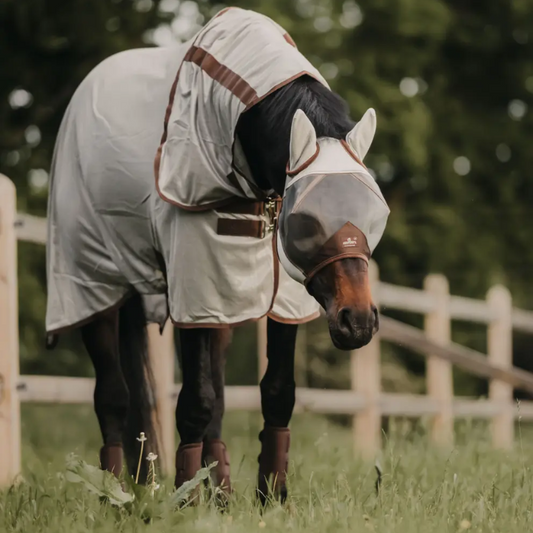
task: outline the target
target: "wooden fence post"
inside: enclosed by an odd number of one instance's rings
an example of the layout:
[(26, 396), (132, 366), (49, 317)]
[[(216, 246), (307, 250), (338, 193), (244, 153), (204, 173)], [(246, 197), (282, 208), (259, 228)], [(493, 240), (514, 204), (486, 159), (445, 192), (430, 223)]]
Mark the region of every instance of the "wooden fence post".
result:
[(175, 402), (172, 396), (174, 384), (175, 356), (174, 328), (169, 319), (165, 326), (161, 336), (158, 324), (148, 324), (148, 347), (152, 370), (155, 382), (155, 397), (157, 418), (158, 438), (160, 447), (159, 451), (163, 472), (170, 476), (174, 468), (175, 446)]
[[(507, 368), (512, 367), (513, 361), (512, 338), (512, 299), (509, 291), (505, 286), (495, 285), (487, 292), (487, 303), (495, 317), (488, 325), (487, 350), (489, 361), (496, 366)], [(495, 403), (505, 406), (505, 411), (493, 417), (492, 426), (492, 435), (493, 445), (498, 448), (510, 449), (513, 445), (514, 438), (513, 395), (513, 387), (501, 381), (491, 380), (489, 384), (489, 399)]]
[(258, 367), (258, 380), (259, 384), (265, 373), (268, 363), (267, 356), (267, 317), (262, 317), (257, 323), (257, 345)]
[[(432, 421), (430, 437), (435, 444), (442, 446), (453, 446), (454, 436), (453, 401), (454, 396), (453, 379), (453, 371), (451, 363), (430, 354), (427, 360), (426, 374), (427, 392), (430, 398), (437, 402), (439, 411)], [(438, 274), (427, 275), (424, 281), (424, 288), (431, 296), (436, 308), (425, 315), (425, 334), (431, 340), (441, 345), (447, 345), (451, 340), (451, 329), (449, 285), (445, 276)]]
[(19, 374), (18, 300), (17, 275), (17, 244), (15, 232), (16, 206), (16, 190), (14, 184), (6, 177), (0, 174), (0, 487), (11, 484), (20, 471), (21, 465), (20, 432), (20, 405), (17, 390)]
[[(381, 446), (381, 416), (380, 403), (381, 381), (380, 356), (380, 342), (378, 333), (367, 346), (351, 352), (351, 376), (352, 390), (362, 394), (365, 398), (366, 404), (364, 409), (353, 417), (353, 428), (354, 446), (356, 453), (367, 459), (373, 459)], [(379, 271), (376, 263), (372, 260), (369, 264), (369, 278), (375, 305), (379, 307)]]

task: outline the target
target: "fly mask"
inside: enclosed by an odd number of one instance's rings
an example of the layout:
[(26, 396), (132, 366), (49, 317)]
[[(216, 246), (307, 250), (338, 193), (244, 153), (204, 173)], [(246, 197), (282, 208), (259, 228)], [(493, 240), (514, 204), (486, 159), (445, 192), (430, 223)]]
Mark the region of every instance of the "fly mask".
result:
[(369, 109), (358, 124), (351, 130), (344, 141), (326, 137), (317, 140), (315, 129), (303, 111), (298, 109), (294, 117), (291, 130), (290, 157), (277, 238), (279, 259), (286, 271), (294, 280), (307, 285), (316, 273), (330, 263), (345, 258), (361, 258), (367, 262), (383, 235), (390, 211), (379, 187), (362, 162), (374, 137), (376, 126), (375, 110)]

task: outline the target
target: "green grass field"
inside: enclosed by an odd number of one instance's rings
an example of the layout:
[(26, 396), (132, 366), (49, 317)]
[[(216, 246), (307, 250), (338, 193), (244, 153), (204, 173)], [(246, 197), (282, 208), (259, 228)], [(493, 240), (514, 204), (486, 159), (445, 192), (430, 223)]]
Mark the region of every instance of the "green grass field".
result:
[[(0, 494), (0, 532), (32, 532), (75, 533), (87, 531), (108, 532), (227, 532), (284, 531), (313, 533), (370, 531), (388, 533), (432, 532), (526, 533), (533, 530), (533, 482), (531, 467), (533, 460), (532, 433), (523, 428), (517, 432), (517, 445), (513, 453), (497, 452), (490, 449), (486, 428), (476, 427), (465, 423), (458, 426), (457, 447), (450, 452), (438, 451), (427, 444), (422, 425), (414, 428), (397, 423), (385, 440), (385, 447), (380, 460), (384, 471), (382, 490), (376, 495), (374, 485), (376, 477), (373, 465), (353, 460), (351, 432), (318, 416), (298, 415), (293, 420), (290, 472), (290, 496), (286, 506), (272, 505), (262, 513), (253, 500), (258, 449), (259, 414), (233, 413), (226, 417), (225, 438), (230, 448), (235, 494), (226, 513), (220, 512), (208, 501), (196, 508), (187, 508), (180, 511), (167, 508), (159, 519), (148, 525), (138, 516), (99, 502), (98, 497), (65, 480), (65, 456), (73, 451), (96, 466), (99, 435), (91, 407), (51, 407), (34, 405), (23, 407), (23, 482)], [(172, 482), (166, 484), (159, 490), (170, 491)]]

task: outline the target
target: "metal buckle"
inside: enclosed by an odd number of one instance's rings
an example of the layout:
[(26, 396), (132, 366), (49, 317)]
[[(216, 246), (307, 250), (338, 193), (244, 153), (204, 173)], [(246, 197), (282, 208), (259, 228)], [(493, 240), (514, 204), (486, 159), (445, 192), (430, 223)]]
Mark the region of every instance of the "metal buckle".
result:
[(271, 223), (269, 224), (262, 220), (261, 223), (261, 237), (262, 239), (266, 237), (268, 233), (269, 233), (273, 232), (275, 227), (275, 223)]
[(261, 238), (265, 238), (268, 233), (274, 231), (276, 227), (277, 219), (277, 206), (278, 200), (268, 197), (263, 203), (263, 210), (262, 214), (268, 217), (270, 223), (266, 223), (263, 219), (261, 226)]
[(275, 199), (269, 198), (265, 205), (266, 213), (269, 219), (270, 223), (265, 229), (264, 233), (266, 234), (267, 231), (273, 232), (275, 229), (277, 221), (277, 200)]
[(266, 236), (268, 232), (270, 226), (267, 224), (266, 224), (264, 220), (261, 220), (261, 239), (264, 239)]

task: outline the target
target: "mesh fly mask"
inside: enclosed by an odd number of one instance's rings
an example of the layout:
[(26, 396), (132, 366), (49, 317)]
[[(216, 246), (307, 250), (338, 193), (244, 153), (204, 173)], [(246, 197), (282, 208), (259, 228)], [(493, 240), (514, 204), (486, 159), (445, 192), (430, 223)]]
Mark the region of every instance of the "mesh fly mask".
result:
[(306, 285), (318, 271), (330, 263), (347, 257), (362, 258), (367, 262), (384, 233), (389, 213), (389, 208), (377, 184), (361, 161), (367, 151), (375, 130), (375, 114), (371, 109), (348, 135), (346, 141), (323, 137), (317, 141), (313, 126), (300, 109), (295, 115), (291, 135), (291, 158), (280, 217), (278, 235), (278, 252), (281, 263), (292, 278)]

